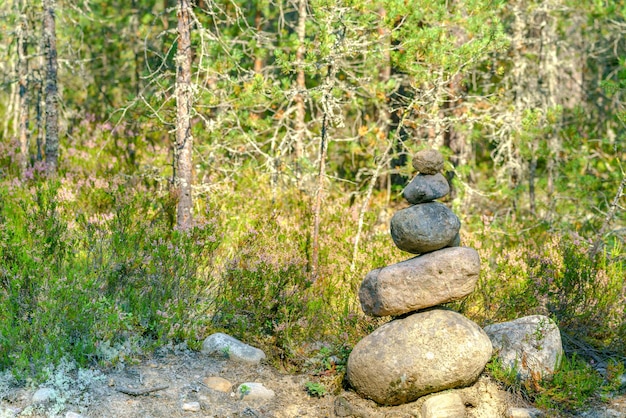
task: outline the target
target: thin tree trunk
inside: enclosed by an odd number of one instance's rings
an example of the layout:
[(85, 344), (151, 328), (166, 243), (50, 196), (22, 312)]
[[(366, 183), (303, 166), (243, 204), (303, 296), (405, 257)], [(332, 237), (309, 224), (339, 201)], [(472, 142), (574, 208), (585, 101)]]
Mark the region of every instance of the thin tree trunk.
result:
[(46, 139), (45, 149), (47, 170), (50, 175), (56, 173), (58, 166), (59, 147), (58, 126), (58, 98), (57, 75), (58, 68), (57, 59), (56, 34), (55, 25), (55, 16), (56, 0), (43, 0), (44, 11), (43, 26), (43, 32), (46, 61), (46, 117), (45, 121)]
[(192, 156), (193, 138), (191, 134), (191, 112), (192, 106), (191, 67), (192, 54), (190, 37), (191, 23), (191, 8), (189, 0), (178, 0), (178, 9), (177, 13), (178, 25), (178, 37), (176, 62), (177, 66), (176, 88), (175, 92), (177, 112), (176, 127), (176, 140), (174, 152), (175, 158), (175, 186), (178, 196), (177, 219), (177, 227), (184, 230), (192, 226), (193, 218), (192, 181)]
[(17, 33), (18, 69), (19, 89), (19, 129), (20, 156), (19, 160), (20, 170), (23, 176), (27, 168), (29, 158), (28, 154), (29, 148), (29, 132), (28, 128), (29, 122), (28, 118), (29, 114), (28, 103), (28, 71), (27, 44), (28, 26), (24, 8), (25, 8), (23, 1), (18, 2), (20, 18)]
[(535, 180), (537, 163), (537, 159), (536, 155), (534, 151), (533, 152), (529, 165), (529, 189), (530, 211), (533, 216), (537, 215), (536, 214), (536, 204), (535, 199), (536, 201), (535, 190)]
[(300, 160), (303, 156), (303, 149), (305, 140), (306, 130), (305, 117), (306, 119), (306, 111), (304, 99), (304, 94), (306, 87), (304, 65), (307, 7), (307, 0), (299, 0), (298, 11), (298, 20), (297, 33), (299, 44), (296, 53), (296, 64), (297, 68), (296, 85), (297, 93), (294, 99), (296, 104), (295, 131), (294, 151), (295, 155), (295, 170), (297, 179), (299, 183), (301, 177)]
[(312, 281), (317, 280), (319, 271), (319, 233), (321, 218), (321, 211), (323, 200), (326, 163), (328, 139), (328, 131), (330, 124), (331, 113), (330, 104), (332, 91), (335, 82), (336, 68), (332, 60), (328, 65), (328, 69), (324, 85), (324, 96), (322, 100), (322, 107), (324, 110), (321, 133), (319, 156), (319, 163), (318, 180), (314, 210), (314, 223), (312, 241), (312, 256), (311, 267)]
[[(382, 61), (379, 70), (379, 82), (384, 85), (390, 80), (392, 72), (391, 57), (391, 38), (389, 29), (385, 27), (384, 23), (387, 13), (385, 7), (379, 7), (379, 23), (378, 32), (380, 41), (384, 44)], [(387, 140), (391, 127), (390, 96), (385, 95), (384, 102), (380, 104), (379, 111), (379, 118), (380, 128), (382, 132), (382, 136)], [(389, 166), (390, 160), (386, 158), (387, 172), (382, 175), (378, 174), (378, 188), (383, 189), (386, 185), (390, 187), (390, 181)], [(387, 193), (387, 199), (390, 200), (390, 193)]]

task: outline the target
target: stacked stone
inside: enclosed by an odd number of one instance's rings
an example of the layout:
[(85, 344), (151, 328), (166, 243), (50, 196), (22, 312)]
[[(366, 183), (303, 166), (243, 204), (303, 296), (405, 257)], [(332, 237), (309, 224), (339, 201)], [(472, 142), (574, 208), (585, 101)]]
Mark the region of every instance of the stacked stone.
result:
[(476, 381), (492, 354), (492, 345), (488, 336), (478, 325), (458, 313), (437, 305), (461, 299), (473, 291), (480, 271), (480, 258), (474, 249), (460, 246), (460, 221), (450, 209), (436, 201), (449, 193), (449, 184), (442, 174), (443, 156), (435, 150), (425, 150), (414, 155), (413, 164), (419, 173), (404, 190), (403, 196), (412, 206), (397, 212), (391, 220), (391, 234), (394, 242), (399, 249), (419, 255), (408, 260), (371, 271), (360, 286), (359, 297), (363, 311), (370, 316), (401, 316), (382, 326), (360, 341), (354, 348), (348, 360), (347, 376), (351, 385), (360, 395), (385, 405), (397, 405), (413, 401), (427, 394), (468, 385)]

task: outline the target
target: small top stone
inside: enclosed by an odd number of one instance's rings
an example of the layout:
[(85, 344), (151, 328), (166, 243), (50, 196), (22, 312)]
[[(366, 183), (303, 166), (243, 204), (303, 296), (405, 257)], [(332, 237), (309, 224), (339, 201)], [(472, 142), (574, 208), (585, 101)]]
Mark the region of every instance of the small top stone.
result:
[(428, 149), (417, 152), (413, 158), (413, 167), (418, 171), (423, 174), (435, 174), (439, 172), (443, 169), (444, 160), (442, 154), (436, 150), (432, 149)]

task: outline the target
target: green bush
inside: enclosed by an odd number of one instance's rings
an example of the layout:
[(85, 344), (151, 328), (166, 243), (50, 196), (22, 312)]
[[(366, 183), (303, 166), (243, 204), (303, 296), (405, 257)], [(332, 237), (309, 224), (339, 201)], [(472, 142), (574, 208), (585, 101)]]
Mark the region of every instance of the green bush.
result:
[(153, 210), (154, 205), (164, 205), (164, 197), (152, 196), (121, 186), (108, 190), (106, 200), (109, 204), (96, 213), (85, 212), (74, 215), (75, 208), (68, 209), (69, 205), (81, 206), (59, 198), (59, 182), (35, 180), (20, 187), (0, 188), (0, 368), (11, 368), (19, 377), (36, 374), (51, 362), (56, 363), (68, 355), (81, 365), (98, 361), (109, 362), (119, 360), (139, 350), (148, 343), (170, 339), (195, 341), (210, 321), (201, 317), (212, 303), (205, 289), (211, 286), (213, 255), (220, 240), (214, 221), (200, 219), (197, 226), (188, 231), (172, 230), (164, 217)]

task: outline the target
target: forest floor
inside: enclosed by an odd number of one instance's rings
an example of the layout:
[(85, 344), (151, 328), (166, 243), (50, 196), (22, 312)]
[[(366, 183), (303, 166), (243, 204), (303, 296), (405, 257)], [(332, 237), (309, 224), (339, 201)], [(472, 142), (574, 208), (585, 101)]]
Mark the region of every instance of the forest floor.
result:
[[(422, 404), (428, 396), (412, 403), (394, 407), (382, 407), (361, 398), (349, 390), (343, 389), (336, 393), (314, 398), (305, 389), (306, 383), (315, 380), (315, 376), (284, 373), (267, 364), (252, 366), (209, 356), (186, 349), (159, 350), (150, 358), (133, 365), (127, 365), (99, 373), (79, 392), (73, 391), (66, 375), (57, 377), (56, 395), (44, 404), (33, 405), (34, 388), (14, 387), (0, 398), (0, 418), (31, 416), (36, 417), (56, 416), (69, 418), (90, 417), (96, 418), (105, 417), (203, 417), (220, 418), (253, 417), (262, 418), (333, 417), (388, 418), (421, 417)], [(473, 387), (458, 390), (467, 405), (466, 417), (487, 418), (510, 416), (506, 411), (511, 407), (530, 407), (521, 400), (504, 391), (489, 376), (483, 375)], [(600, 406), (580, 415), (562, 415), (590, 418), (626, 417), (626, 396), (613, 398), (609, 405)], [(244, 382), (259, 382), (276, 394), (273, 398), (259, 401), (247, 401), (236, 394), (236, 388)], [(206, 377), (219, 376), (233, 384), (229, 393), (211, 389), (204, 383)], [(133, 395), (123, 392), (149, 390), (154, 388), (163, 388), (143, 395)], [(555, 414), (540, 414), (538, 410), (529, 409), (532, 417), (551, 417)]]

